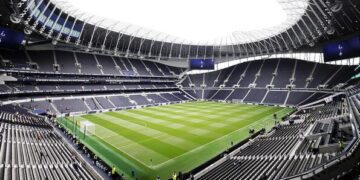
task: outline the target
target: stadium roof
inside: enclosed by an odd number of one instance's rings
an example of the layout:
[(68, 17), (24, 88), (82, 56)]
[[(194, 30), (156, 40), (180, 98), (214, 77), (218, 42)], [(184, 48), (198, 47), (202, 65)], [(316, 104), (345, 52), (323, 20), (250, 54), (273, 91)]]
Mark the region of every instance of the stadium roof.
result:
[[(17, 28), (24, 31), (32, 42), (49, 43), (60, 49), (66, 49), (128, 57), (155, 60), (187, 60), (191, 58), (210, 58), (215, 59), (217, 63), (248, 58), (268, 56), (284, 53), (304, 52), (317, 53), (323, 52), (321, 46), (330, 39), (358, 34), (360, 21), (360, 2), (356, 0), (343, 1), (339, 0), (246, 0), (226, 0), (217, 2), (213, 0), (197, 0), (193, 2), (189, 0), (175, 1), (154, 0), (150, 3), (146, 1), (134, 0), (127, 2), (119, 0), (114, 1), (106, 0), (98, 1), (70, 0), (31, 0), (29, 1), (20, 1), (6, 8), (8, 12), (0, 19), (9, 19), (2, 24), (8, 24), (8, 21), (22, 24)], [(30, 43), (34, 46), (40, 43)], [(116, 18), (117, 14), (121, 18)], [(192, 23), (192, 25), (182, 23)]]
[(105, 0), (99, 1), (77, 0), (52, 0), (57, 6), (71, 14), (78, 14), (78, 18), (104, 28), (111, 29), (115, 31), (121, 31), (126, 34), (134, 36), (158, 41), (199, 45), (230, 45), (260, 41), (281, 33), (285, 31), (298, 22), (304, 14), (309, 4), (309, 0), (225, 0), (221, 1), (217, 0), (184, 0), (180, 1), (158, 0)]

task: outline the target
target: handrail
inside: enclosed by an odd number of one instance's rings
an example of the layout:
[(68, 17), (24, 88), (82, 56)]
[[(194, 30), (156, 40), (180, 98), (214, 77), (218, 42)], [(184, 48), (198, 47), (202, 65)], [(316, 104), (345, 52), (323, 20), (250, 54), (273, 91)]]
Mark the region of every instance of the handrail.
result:
[(333, 158), (332, 160), (325, 164), (320, 165), (310, 169), (302, 173), (288, 177), (282, 179), (288, 180), (286, 179), (293, 179), (299, 177), (303, 177), (300, 179), (306, 178), (308, 177), (304, 177), (304, 176), (317, 174), (330, 167), (335, 166), (338, 162), (343, 160), (349, 157), (353, 154), (355, 150), (358, 146), (360, 142), (359, 136), (360, 136), (358, 123), (357, 122), (354, 118), (353, 110), (351, 105), (349, 101), (349, 97), (346, 97), (346, 99), (349, 109), (351, 115), (352, 113), (352, 117), (350, 114), (350, 120), (353, 124), (352, 123), (353, 128), (352, 128), (355, 132), (354, 137), (350, 142), (345, 148), (343, 152), (338, 156)]

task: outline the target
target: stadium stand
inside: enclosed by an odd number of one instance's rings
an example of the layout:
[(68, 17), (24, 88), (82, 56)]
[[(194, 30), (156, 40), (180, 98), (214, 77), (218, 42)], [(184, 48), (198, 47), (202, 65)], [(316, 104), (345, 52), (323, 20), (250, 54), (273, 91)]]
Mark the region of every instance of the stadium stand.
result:
[(355, 135), (349, 127), (351, 123), (349, 120), (349, 108), (344, 95), (341, 95), (337, 100), (327, 103), (323, 102), (317, 105), (300, 109), (287, 117), (286, 121), (277, 124), (273, 130), (268, 133), (249, 140), (246, 144), (235, 150), (225, 157), (216, 163), (195, 176), (198, 179), (284, 179), (298, 177), (307, 172), (314, 172), (315, 167), (321, 167), (331, 161), (340, 157), (345, 150), (339, 147), (339, 142), (346, 144), (351, 144)]
[[(188, 91), (192, 90), (201, 92), (191, 94), (196, 98), (201, 99), (228, 101), (233, 101), (233, 100), (250, 103), (297, 106), (309, 103), (332, 93), (338, 84), (345, 83), (351, 78), (354, 66), (342, 66), (326, 65), (306, 62), (301, 60), (283, 59), (270, 59), (268, 60), (262, 60), (244, 63), (218, 71), (201, 74), (185, 76), (181, 84), (184, 90)], [(202, 86), (204, 80), (211, 79), (214, 84)], [(330, 75), (325, 76), (323, 72), (324, 68)], [(305, 97), (309, 97), (309, 93), (311, 98), (304, 101)], [(211, 90), (213, 93), (204, 93)], [(298, 67), (304, 67), (301, 69)], [(229, 77), (223, 77), (227, 75)]]
[[(79, 179), (83, 180), (102, 179), (170, 179), (190, 180), (245, 179), (356, 179), (360, 177), (360, 127), (360, 85), (355, 74), (359, 72), (359, 45), (360, 1), (352, 0), (306, 0), (302, 1), (284, 0), (278, 2), (287, 17), (278, 27), (254, 32), (236, 31), (212, 41), (195, 43), (182, 38), (125, 23), (114, 23), (74, 9), (69, 0), (0, 0), (0, 179), (10, 180), (37, 179)], [(203, 63), (209, 63), (215, 68), (205, 68)], [(121, 11), (126, 7), (113, 5)], [(198, 68), (192, 60), (200, 62)], [(133, 15), (144, 13), (134, 11)], [(202, 9), (208, 10), (207, 3)], [(356, 46), (349, 50), (347, 46)]]
[(76, 154), (62, 139), (44, 119), (43, 117), (37, 117), (28, 113), (24, 114), (20, 112), (25, 111), (19, 107), (15, 107), (1, 108), (0, 121), (0, 135), (1, 139), (0, 156), (0, 175), (1, 179), (51, 179), (55, 178), (66, 179), (95, 179), (100, 178), (93, 169), (77, 158)]
[[(314, 102), (321, 101), (326, 97), (340, 91), (332, 89), (340, 83), (344, 83), (349, 79), (350, 73), (344, 76), (336, 75), (339, 71), (331, 66), (327, 66), (335, 75), (318, 78), (312, 75), (310, 71), (304, 72), (298, 70), (298, 66), (311, 67), (319, 67), (324, 65), (295, 60), (285, 59), (263, 60), (244, 63), (218, 71), (195, 75), (185, 75), (182, 79), (178, 80), (174, 72), (184, 71), (152, 62), (142, 62), (134, 59), (116, 58), (108, 56), (64, 52), (65, 56), (60, 56), (56, 58), (58, 62), (63, 62), (62, 67), (73, 67), (74, 71), (69, 72), (55, 71), (51, 67), (57, 66), (42, 60), (34, 60), (36, 69), (29, 71), (24, 69), (20, 70), (5, 66), (2, 70), (7, 76), (15, 78), (19, 81), (9, 81), (1, 85), (1, 97), (33, 112), (39, 111), (54, 115), (73, 115), (87, 113), (92, 113), (189, 101), (196, 99), (237, 102), (282, 106), (286, 105), (298, 107)], [(350, 113), (345, 99), (330, 102), (322, 103), (299, 109), (267, 135), (263, 135), (251, 140), (246, 144), (228, 155), (222, 163), (200, 172), (194, 176), (199, 179), (249, 179), (260, 177), (259, 179), (286, 178), (298, 175), (328, 163), (339, 157), (338, 143), (340, 136), (345, 144), (349, 144), (354, 135), (349, 130), (343, 131), (349, 122), (343, 122)], [(57, 168), (69, 174), (61, 173), (64, 178), (75, 172), (61, 169), (73, 168), (74, 161), (61, 162), (53, 161), (57, 157), (51, 157), (47, 166), (37, 166), (43, 168)], [(29, 54), (32, 59), (55, 57), (48, 54), (64, 53), (56, 51), (45, 51), (43, 56), (40, 52), (27, 51), (23, 54)], [(88, 169), (84, 168), (80, 170), (85, 179), (90, 178)], [(15, 115), (1, 114), (5, 122)], [(345, 71), (350, 71), (354, 67), (346, 66), (340, 66)], [(135, 72), (133, 74), (127, 74), (120, 70), (121, 68)], [(86, 59), (92, 59), (92, 63), (82, 66)], [(17, 64), (23, 62), (17, 59), (11, 59), (12, 63)], [(4, 177), (10, 176), (5, 169)], [(22, 129), (18, 121), (16, 128)], [(178, 88), (178, 82), (181, 82), (182, 88)], [(359, 104), (357, 97), (353, 103)], [(101, 165), (106, 169), (111, 169), (105, 165)], [(16, 168), (21, 167), (16, 163)]]
[[(193, 98), (182, 95), (180, 90), (175, 86), (176, 78), (176, 72), (181, 72), (182, 70), (171, 69), (166, 66), (155, 63), (149, 61), (144, 63), (135, 59), (115, 58), (110, 56), (96, 55), (81, 53), (75, 53), (60, 51), (25, 51), (18, 54), (25, 54), (24, 57), (11, 56), (2, 56), (8, 57), (11, 63), (4, 66), (3, 71), (12, 77), (18, 79), (18, 81), (11, 81), (6, 84), (1, 85), (2, 92), (1, 96), (5, 98), (10, 97), (15, 93), (21, 95), (37, 95), (30, 101), (21, 103), (23, 106), (33, 110), (37, 108), (48, 111), (54, 114), (58, 114), (75, 113), (97, 111), (107, 109), (120, 109), (138, 106), (185, 101), (191, 100)], [(33, 64), (34, 69), (30, 71), (26, 69), (14, 69), (12, 65), (21, 63)], [(121, 68), (136, 72), (135, 74), (129, 75), (122, 75), (121, 71), (115, 72)], [(95, 92), (105, 94), (101, 97), (89, 97), (85, 98), (82, 96)], [(62, 94), (64, 98), (68, 94), (75, 94), (79, 96), (70, 99), (54, 98)], [(58, 66), (52, 61), (46, 61), (46, 59), (54, 59), (56, 56), (56, 61), (61, 62), (60, 69), (55, 69), (51, 68)], [(112, 94), (121, 92), (130, 93), (127, 97)], [(36, 97), (49, 96), (47, 100), (37, 100)], [(61, 71), (62, 68), (75, 70), (65, 72)], [(130, 95), (137, 92), (140, 94), (145, 91), (146, 94), (138, 95)], [(154, 99), (148, 99), (144, 98), (147, 94)], [(156, 94), (164, 95), (166, 100), (160, 97)], [(57, 55), (64, 52), (64, 56)], [(91, 62), (85, 63), (89, 58)], [(23, 58), (28, 59), (23, 62)], [(7, 55), (7, 51), (3, 53)]]

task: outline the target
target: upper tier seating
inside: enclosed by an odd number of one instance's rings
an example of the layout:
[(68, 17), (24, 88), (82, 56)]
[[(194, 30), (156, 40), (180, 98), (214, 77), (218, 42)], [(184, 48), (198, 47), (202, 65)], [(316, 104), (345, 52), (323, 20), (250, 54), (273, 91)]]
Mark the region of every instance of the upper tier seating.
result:
[(149, 61), (142, 62), (142, 60), (134, 59), (122, 58), (100, 55), (96, 55), (84, 53), (80, 53), (61, 51), (15, 51), (17, 52), (9, 51), (0, 51), (0, 55), (6, 60), (10, 60), (11, 67), (3, 65), (4, 61), (0, 63), (2, 68), (7, 69), (11, 69), (21, 67), (25, 67), (32, 68), (31, 65), (35, 67), (37, 71), (42, 72), (54, 73), (55, 72), (64, 73), (87, 74), (102, 75), (100, 74), (116, 75), (133, 76), (137, 75), (144, 76), (172, 76), (180, 74), (183, 70), (180, 68), (176, 68)]
[[(182, 83), (183, 87), (190, 87), (190, 83), (189, 81), (197, 87), (203, 84), (204, 78), (207, 86), (212, 85), (215, 80), (217, 80), (215, 87), (224, 84), (228, 87), (233, 87), (235, 84), (245, 88), (249, 87), (250, 84), (255, 83), (257, 88), (264, 88), (268, 85), (272, 84), (276, 88), (286, 88), (286, 85), (291, 84), (291, 79), (294, 73), (293, 85), (297, 88), (316, 88), (320, 85), (328, 85), (327, 88), (332, 88), (338, 84), (346, 82), (352, 75), (354, 67), (350, 66), (341, 66), (313, 63), (300, 60), (286, 59), (271, 59), (267, 60), (261, 60), (242, 63), (222, 70), (203, 74), (198, 74), (187, 76), (187, 80)], [(316, 67), (313, 74), (311, 74), (314, 67)], [(312, 80), (307, 82), (308, 78)], [(325, 71), (328, 73), (323, 73)]]
[[(250, 103), (254, 103), (276, 105), (280, 105), (297, 106), (309, 103), (325, 97), (332, 94), (334, 87), (346, 82), (352, 76), (354, 67), (350, 66), (340, 66), (314, 63), (300, 60), (286, 59), (271, 59), (267, 60), (261, 60), (246, 62), (217, 71), (200, 74), (188, 75), (180, 82), (184, 90), (196, 98), (201, 99), (218, 100), (231, 101), (235, 100)], [(327, 75), (324, 75), (322, 68), (326, 69)], [(318, 92), (323, 89), (326, 91)]]
[(77, 61), (80, 65), (81, 74), (82, 73), (89, 74), (102, 74), (94, 57), (92, 54), (78, 53), (76, 53), (76, 57)]

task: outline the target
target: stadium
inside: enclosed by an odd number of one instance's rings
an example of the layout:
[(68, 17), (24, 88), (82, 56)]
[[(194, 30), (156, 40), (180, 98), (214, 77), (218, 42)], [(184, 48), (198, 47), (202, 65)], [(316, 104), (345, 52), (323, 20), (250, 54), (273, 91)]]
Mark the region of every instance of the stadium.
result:
[(112, 0), (95, 1), (77, 0), (0, 0), (0, 179), (9, 180), (71, 180), (103, 180), (118, 179), (141, 180), (171, 180), (290, 179), (360, 179), (360, 83), (360, 0), (184, 0), (180, 1)]

